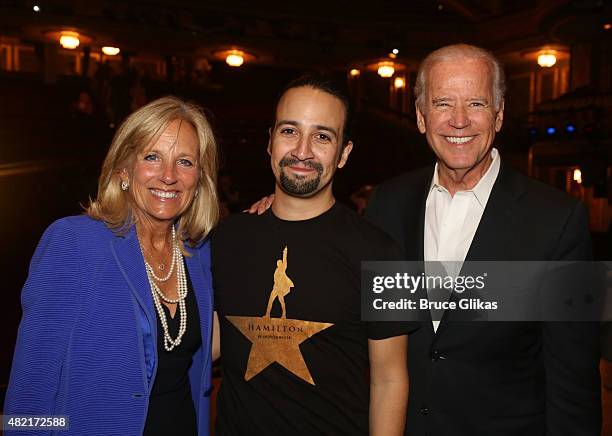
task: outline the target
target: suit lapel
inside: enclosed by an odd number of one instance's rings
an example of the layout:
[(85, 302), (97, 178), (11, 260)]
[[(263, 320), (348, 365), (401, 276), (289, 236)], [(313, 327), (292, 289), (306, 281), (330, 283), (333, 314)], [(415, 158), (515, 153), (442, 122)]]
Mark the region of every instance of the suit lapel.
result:
[[(465, 259), (466, 262), (471, 261), (511, 260), (512, 256), (508, 249), (513, 246), (512, 241), (516, 239), (516, 232), (518, 227), (516, 223), (517, 217), (516, 211), (518, 200), (524, 191), (523, 187), (510, 169), (506, 167), (502, 160), (499, 173), (491, 192), (479, 224)], [(443, 315), (435, 335), (436, 338), (446, 326), (446, 322), (450, 311), (446, 310)], [(455, 292), (450, 294), (450, 300), (459, 301)], [(463, 267), (460, 274), (464, 274)]]
[(418, 207), (413, 207), (414, 203), (411, 201), (407, 202), (406, 211), (403, 219), (404, 223), (418, 223), (413, 229), (409, 228), (405, 234), (405, 251), (407, 259), (420, 261), (424, 261), (424, 233), (425, 221), (426, 203), (433, 174), (434, 167), (431, 167), (431, 170), (426, 173), (426, 177), (422, 177), (420, 186), (417, 186), (417, 191), (421, 195), (417, 194), (418, 203)]
[[(416, 232), (406, 231), (406, 247), (414, 247), (416, 241), (416, 250), (407, 248), (406, 251), (408, 260), (415, 260), (421, 263), (423, 273), (424, 271), (424, 244), (426, 208), (426, 204), (433, 176), (434, 166), (427, 172), (427, 176), (422, 179), (422, 184), (420, 188), (421, 193), (419, 207), (408, 211), (408, 213), (418, 214), (418, 216), (405, 222), (417, 222)], [(428, 309), (422, 324), (429, 330), (430, 335), (434, 335), (431, 313)], [(420, 298), (427, 298), (426, 290)]]
[(428, 190), (429, 184), (426, 184), (427, 188), (426, 189), (422, 199), (420, 208), (418, 212), (419, 214), (419, 218), (418, 233), (417, 238), (418, 244), (417, 259), (423, 262), (424, 258), (424, 235), (426, 206), (426, 202), (428, 194)]
[(524, 191), (510, 170), (502, 162), (497, 180), (494, 185), (476, 232), (466, 256), (466, 261), (485, 260), (508, 260), (508, 248), (512, 246), (511, 242), (515, 240), (515, 233), (518, 226), (515, 225), (517, 218), (516, 210), (518, 199)]
[(129, 233), (124, 238), (116, 237), (111, 242), (111, 248), (119, 268), (136, 300), (143, 310), (151, 327), (153, 332), (156, 332), (157, 323), (151, 295), (151, 288), (147, 277), (142, 254), (135, 229), (133, 226)]

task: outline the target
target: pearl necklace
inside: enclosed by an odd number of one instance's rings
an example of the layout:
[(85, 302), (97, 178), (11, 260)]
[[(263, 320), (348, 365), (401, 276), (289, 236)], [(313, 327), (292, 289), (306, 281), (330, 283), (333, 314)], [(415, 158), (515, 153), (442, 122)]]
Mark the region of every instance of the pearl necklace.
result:
[[(180, 344), (187, 327), (186, 297), (187, 295), (187, 283), (183, 257), (176, 239), (176, 233), (173, 225), (172, 230), (172, 238), (173, 250), (172, 263), (167, 277), (159, 278), (155, 275), (152, 266), (145, 260), (145, 267), (150, 285), (154, 304), (163, 328), (164, 338), (164, 347), (167, 352), (171, 351)], [(168, 303), (178, 303), (179, 319), (179, 331), (175, 340), (170, 335), (166, 317), (160, 298)], [(156, 280), (161, 282), (168, 281), (175, 268), (176, 266), (177, 290), (177, 299), (170, 299), (164, 295), (157, 284)], [(140, 246), (143, 252), (143, 259), (144, 257), (144, 248)]]
[[(182, 256), (177, 244), (176, 243), (176, 234), (174, 226), (172, 226), (172, 237), (173, 251), (171, 263), (170, 268), (166, 276), (162, 278), (158, 277), (155, 274), (153, 269), (150, 265), (145, 258), (145, 264), (147, 268), (147, 272), (151, 271), (150, 272), (153, 278), (159, 282), (165, 282), (169, 280), (173, 273), (177, 257)], [(144, 254), (145, 251), (141, 244), (141, 248)], [(159, 268), (163, 271), (164, 268)]]

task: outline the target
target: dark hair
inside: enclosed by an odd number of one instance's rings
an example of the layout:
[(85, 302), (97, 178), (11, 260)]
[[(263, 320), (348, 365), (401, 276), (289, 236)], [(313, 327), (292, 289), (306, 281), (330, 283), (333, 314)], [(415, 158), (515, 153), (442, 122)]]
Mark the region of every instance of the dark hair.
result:
[(342, 129), (342, 145), (344, 146), (349, 142), (352, 122), (352, 113), (351, 104), (348, 95), (339, 84), (327, 76), (319, 74), (309, 73), (301, 76), (291, 81), (282, 91), (276, 105), (287, 91), (294, 88), (306, 87), (325, 92), (335, 97), (341, 101), (345, 109), (345, 117)]

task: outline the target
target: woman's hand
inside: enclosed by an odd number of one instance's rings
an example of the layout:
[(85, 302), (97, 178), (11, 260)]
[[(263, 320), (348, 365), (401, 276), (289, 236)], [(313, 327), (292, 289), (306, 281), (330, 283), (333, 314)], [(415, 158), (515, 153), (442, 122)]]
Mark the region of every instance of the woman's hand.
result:
[(262, 198), (258, 201), (253, 204), (250, 208), (243, 211), (243, 212), (251, 214), (256, 214), (260, 215), (270, 208), (274, 200), (275, 196), (274, 194), (271, 194)]

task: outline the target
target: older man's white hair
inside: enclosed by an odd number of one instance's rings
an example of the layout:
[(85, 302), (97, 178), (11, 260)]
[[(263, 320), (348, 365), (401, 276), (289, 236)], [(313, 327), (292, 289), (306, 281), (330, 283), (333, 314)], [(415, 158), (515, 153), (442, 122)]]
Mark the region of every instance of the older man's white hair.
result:
[(471, 59), (484, 59), (489, 65), (493, 76), (492, 79), (493, 93), (495, 109), (500, 110), (505, 92), (505, 75), (501, 64), (493, 54), (487, 50), (476, 46), (465, 44), (456, 44), (443, 47), (432, 52), (422, 61), (418, 71), (415, 87), (416, 106), (423, 112), (427, 91), (427, 82), (430, 69), (438, 62)]

